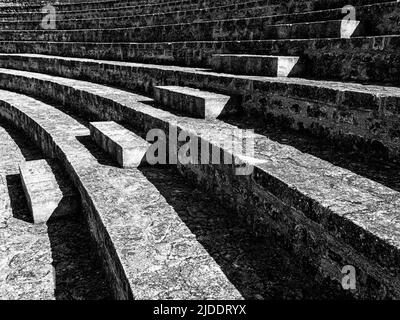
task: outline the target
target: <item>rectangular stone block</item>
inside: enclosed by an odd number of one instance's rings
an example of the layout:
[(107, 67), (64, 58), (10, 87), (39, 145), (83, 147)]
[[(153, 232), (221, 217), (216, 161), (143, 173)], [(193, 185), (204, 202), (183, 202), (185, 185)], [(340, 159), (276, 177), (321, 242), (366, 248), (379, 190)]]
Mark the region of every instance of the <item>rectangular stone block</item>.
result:
[(20, 173), (23, 187), (27, 200), (29, 208), (32, 213), (34, 223), (45, 223), (51, 218), (56, 218), (72, 214), (78, 210), (80, 206), (80, 199), (79, 195), (67, 177), (63, 174), (63, 170), (56, 162), (49, 160), (38, 160), (34, 161), (30, 161), (20, 164)]
[(214, 70), (220, 72), (235, 74), (255, 75), (275, 77), (281, 77), (296, 76), (300, 75), (302, 69), (298, 62), (300, 57), (282, 56), (261, 55), (243, 54), (213, 54), (211, 61), (211, 65)]
[(171, 86), (154, 86), (155, 100), (165, 106), (178, 111), (186, 115), (208, 119), (214, 119), (219, 116), (227, 105), (231, 97), (206, 91), (203, 91), (189, 87)]
[(90, 131), (93, 139), (102, 149), (108, 153), (117, 161), (119, 165), (125, 168), (133, 168), (137, 167), (141, 164), (146, 162), (146, 153), (150, 145), (150, 143), (118, 124), (112, 121), (106, 122), (94, 122), (90, 123)]

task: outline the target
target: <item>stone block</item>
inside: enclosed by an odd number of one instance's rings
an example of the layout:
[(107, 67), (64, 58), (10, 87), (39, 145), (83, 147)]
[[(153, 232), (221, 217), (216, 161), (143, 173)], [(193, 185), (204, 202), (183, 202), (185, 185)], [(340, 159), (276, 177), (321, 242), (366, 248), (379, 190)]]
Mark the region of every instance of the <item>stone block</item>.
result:
[(34, 223), (45, 223), (51, 218), (56, 218), (72, 214), (78, 210), (80, 205), (80, 199), (78, 194), (68, 179), (63, 175), (62, 170), (54, 161), (44, 160), (27, 161), (20, 165), (20, 173), (23, 187), (27, 200), (29, 208), (32, 213)]
[(116, 123), (112, 121), (106, 122), (94, 122), (90, 123), (90, 131), (93, 139), (102, 149), (108, 153), (117, 161), (119, 165), (126, 168), (131, 167), (138, 167), (140, 164), (145, 163), (146, 153), (150, 145), (151, 144), (140, 137)]

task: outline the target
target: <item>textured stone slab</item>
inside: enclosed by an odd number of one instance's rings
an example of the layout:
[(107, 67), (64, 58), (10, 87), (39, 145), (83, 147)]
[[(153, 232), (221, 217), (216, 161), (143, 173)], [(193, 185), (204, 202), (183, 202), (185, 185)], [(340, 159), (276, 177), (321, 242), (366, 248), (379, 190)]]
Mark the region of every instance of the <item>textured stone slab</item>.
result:
[(155, 100), (164, 105), (170, 108), (191, 116), (209, 119), (215, 119), (220, 115), (230, 100), (229, 96), (214, 93), (200, 90), (188, 87), (172, 86), (154, 86), (154, 92)]
[[(244, 30), (241, 23), (236, 20), (212, 21), (170, 25), (151, 26), (131, 28), (96, 29), (74, 30), (5, 30), (0, 33), (0, 40), (7, 41), (15, 40), (17, 33), (19, 41), (24, 41), (75, 42), (166, 42), (193, 41), (218, 41), (284, 39), (340, 38), (341, 36), (341, 30), (342, 20), (333, 20), (291, 24), (265, 25), (262, 18), (248, 18), (241, 22), (249, 25)], [(352, 35), (354, 37), (362, 35), (362, 25), (360, 24)]]
[(148, 142), (116, 123), (111, 121), (112, 122), (90, 122), (90, 133), (95, 142), (113, 157), (121, 166), (126, 168), (133, 167), (137, 167), (141, 164), (146, 162), (146, 153), (150, 145)]
[[(58, 8), (58, 14), (62, 17), (67, 17), (72, 19), (83, 18), (88, 18), (102, 16), (111, 16), (116, 17), (128, 14), (152, 14), (160, 12), (169, 12), (187, 9), (198, 9), (204, 7), (204, 2), (196, 0), (171, 0), (164, 3), (154, 3), (150, 4), (144, 3), (137, 3), (130, 1), (114, 1), (114, 5), (110, 5), (108, 0), (94, 3), (94, 6), (84, 8), (63, 6), (62, 8)], [(25, 19), (29, 16), (39, 20), (44, 16), (38, 11), (42, 8), (37, 5), (36, 10), (32, 8), (16, 7), (10, 8), (8, 11), (5, 7), (0, 14), (0, 17), (11, 17), (14, 19)], [(222, 5), (236, 2), (236, 0), (214, 0), (213, 5)], [(269, 2), (264, 0), (264, 4)]]
[[(233, 210), (245, 216), (258, 233), (276, 234), (287, 245), (317, 268), (324, 279), (340, 284), (343, 277), (339, 270), (345, 265), (356, 265), (360, 285), (356, 294), (361, 296), (400, 297), (399, 267), (400, 255), (400, 237), (397, 224), (399, 193), (380, 184), (301, 152), (291, 147), (278, 144), (261, 135), (255, 135), (254, 170), (251, 177), (237, 177), (231, 167), (189, 165), (180, 167), (183, 173), (212, 192)], [(155, 128), (168, 132), (168, 128), (172, 125), (189, 132), (195, 132), (205, 141), (239, 157), (233, 149), (225, 147), (225, 141), (234, 137), (237, 127), (218, 121), (213, 122), (197, 119), (183, 118), (142, 103), (144, 97), (132, 93), (87, 82), (11, 70), (1, 70), (2, 78), (8, 80), (6, 87), (23, 89), (27, 93), (59, 101), (82, 112), (86, 110), (105, 120), (127, 121), (145, 131)], [(30, 86), (34, 77), (37, 87)], [(15, 78), (9, 77), (5, 78), (5, 74), (13, 74)], [(103, 199), (107, 191), (98, 196)], [(93, 167), (91, 172), (97, 172), (98, 168)], [(87, 173), (92, 179), (94, 173)], [(82, 92), (86, 93), (82, 101)], [(15, 97), (13, 104), (19, 101)]]
[[(177, 11), (163, 12), (161, 10), (151, 14), (136, 14), (128, 7), (123, 10), (120, 8), (112, 8), (106, 12), (97, 10), (98, 11), (91, 10), (85, 14), (81, 12), (68, 14), (67, 12), (58, 15), (57, 23), (57, 27), (64, 30), (69, 29), (82, 29), (105, 28), (127, 27), (153, 25), (160, 25), (192, 22), (195, 18), (198, 22), (200, 19), (205, 21), (219, 19), (219, 20), (243, 17), (248, 17), (272, 14), (283, 7), (279, 4), (271, 5), (265, 5), (266, 0), (258, 0), (241, 3), (231, 3), (227, 5), (218, 6), (218, 4), (211, 3), (208, 7), (185, 10), (181, 8)], [(33, 14), (29, 16), (19, 16), (20, 20), (11, 20), (12, 16), (7, 19), (0, 16), (0, 27), (3, 29), (14, 29), (12, 30), (24, 29), (31, 30), (40, 28), (41, 19), (35, 20), (31, 20), (37, 16)], [(76, 18), (71, 18), (72, 14)]]
[(258, 75), (264, 76), (279, 77), (295, 76), (300, 74), (301, 69), (297, 64), (299, 60), (299, 57), (278, 56), (258, 55), (254, 55), (244, 54), (240, 55), (230, 54), (218, 54), (212, 56), (211, 64), (213, 69), (219, 72), (231, 73), (235, 74)]
[(34, 225), (21, 219), (29, 216), (29, 212), (24, 205), (25, 200), (20, 181), (18, 164), (26, 160), (24, 156), (41, 157), (40, 152), (27, 152), (27, 143), (23, 144), (16, 138), (16, 134), (7, 127), (3, 126), (4, 122), (0, 119), (0, 249), (0, 300), (55, 300), (55, 292), (56, 282), (53, 265), (51, 242), (49, 238), (46, 224)]
[[(168, 85), (178, 83), (184, 86), (197, 87), (207, 91), (214, 91), (233, 96), (245, 96), (244, 102), (237, 104), (249, 115), (263, 117), (270, 115), (287, 118), (293, 129), (303, 128), (318, 136), (325, 134), (342, 145), (345, 139), (348, 145), (364, 145), (369, 151), (374, 150), (384, 153), (393, 158), (400, 157), (400, 139), (396, 134), (400, 113), (390, 106), (400, 103), (400, 92), (397, 87), (359, 84), (334, 81), (320, 81), (297, 78), (278, 78), (221, 74), (202, 69), (172, 66), (73, 58), (26, 54), (0, 54), (0, 65), (13, 69), (21, 69), (36, 72), (50, 72), (57, 75), (80, 79), (89, 79), (93, 81), (126, 88), (130, 90), (142, 90), (152, 95), (154, 85)], [(391, 48), (389, 56), (396, 56)], [(373, 110), (385, 110), (385, 112), (378, 113)], [(325, 128), (321, 133), (320, 127)], [(377, 127), (376, 122), (381, 123)]]
[(51, 218), (56, 218), (72, 214), (78, 210), (80, 206), (80, 201), (78, 193), (74, 189), (71, 184), (62, 174), (62, 170), (54, 161), (42, 160), (37, 160), (22, 163), (20, 166), (20, 174), (28, 204), (33, 216), (34, 223), (45, 223)]
[[(242, 299), (241, 295), (225, 275), (220, 267), (199, 242), (174, 209), (147, 178), (136, 168), (124, 169), (101, 163), (76, 137), (88, 137), (90, 132), (87, 128), (60, 110), (32, 98), (11, 92), (0, 91), (0, 115), (10, 119), (30, 136), (37, 144), (41, 146), (46, 154), (52, 154), (62, 162), (82, 195), (89, 225), (103, 261), (116, 299)], [(136, 100), (133, 95), (126, 101), (133, 104)], [(43, 143), (42, 139), (52, 143)], [(137, 95), (137, 99), (145, 99)]]

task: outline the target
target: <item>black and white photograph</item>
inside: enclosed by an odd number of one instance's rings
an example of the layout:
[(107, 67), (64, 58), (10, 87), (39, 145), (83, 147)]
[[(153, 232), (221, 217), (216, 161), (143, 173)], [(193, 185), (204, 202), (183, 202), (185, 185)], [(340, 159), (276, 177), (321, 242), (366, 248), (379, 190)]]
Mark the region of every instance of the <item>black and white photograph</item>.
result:
[(241, 318), (262, 302), (351, 301), (400, 300), (400, 1), (385, 0), (0, 0), (0, 301), (115, 301), (148, 302), (143, 319)]

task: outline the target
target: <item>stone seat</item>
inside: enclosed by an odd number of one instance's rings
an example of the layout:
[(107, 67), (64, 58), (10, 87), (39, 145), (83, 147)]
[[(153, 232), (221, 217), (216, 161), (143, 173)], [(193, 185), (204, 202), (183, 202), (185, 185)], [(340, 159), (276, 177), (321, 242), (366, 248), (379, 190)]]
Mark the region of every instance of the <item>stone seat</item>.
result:
[[(166, 5), (175, 1), (172, 0), (148, 1), (116, 0), (118, 1), (112, 0), (90, 1), (85, 0), (85, 1), (69, 3), (49, 3), (59, 11), (68, 11), (106, 9), (110, 9), (117, 8), (123, 6), (156, 6), (165, 4)], [(1, 6), (1, 11), (6, 12), (22, 12), (26, 11), (31, 12), (40, 12), (43, 7), (48, 4), (48, 3), (42, 1), (41, 3), (36, 3), (28, 2), (24, 5), (19, 4), (13, 5), (9, 5)], [(195, 3), (197, 0), (186, 0), (182, 2), (192, 3), (191, 2)]]
[(63, 176), (62, 170), (58, 164), (53, 161), (40, 160), (24, 162), (20, 167), (20, 173), (23, 186), (30, 210), (32, 214), (34, 223), (46, 223), (50, 218), (52, 219), (73, 214), (79, 210), (80, 206), (80, 199), (78, 194), (67, 177)]
[[(135, 14), (149, 14), (163, 12), (167, 12), (190, 9), (203, 8), (203, 2), (199, 2), (196, 0), (188, 0), (180, 1), (176, 0), (163, 3), (143, 4), (137, 4), (130, 2), (125, 2), (114, 1), (113, 3), (120, 5), (112, 6), (108, 6), (101, 2), (97, 2), (89, 6), (68, 6), (64, 6), (57, 10), (58, 14), (64, 17), (66, 16), (75, 18), (84, 17), (89, 18), (89, 15), (102, 16), (106, 16), (111, 13), (116, 14), (124, 14), (128, 13)], [(13, 17), (19, 19), (23, 19), (30, 16), (32, 20), (37, 20), (43, 17), (41, 10), (43, 6), (36, 6), (35, 8), (25, 7), (14, 7), (16, 6), (10, 8), (4, 7), (0, 10), (0, 17)], [(232, 3), (232, 0), (215, 0), (212, 5), (224, 5)], [(266, 0), (258, 0), (266, 3)]]
[(222, 112), (226, 107), (231, 97), (211, 92), (203, 91), (189, 87), (171, 86), (155, 86), (154, 88), (155, 100), (165, 106), (176, 110), (189, 116), (198, 117), (205, 119), (215, 119), (220, 116)]
[[(398, 158), (400, 151), (397, 138), (389, 133), (396, 131), (399, 113), (390, 107), (399, 103), (400, 92), (398, 88), (388, 86), (366, 85), (352, 83), (320, 81), (297, 78), (277, 78), (220, 74), (202, 69), (111, 61), (28, 55), (0, 55), (0, 66), (15, 69), (23, 69), (34, 72), (48, 72), (60, 76), (85, 79), (122, 87), (132, 90), (143, 90), (153, 95), (154, 86), (180, 84), (187, 87), (196, 87), (204, 91), (217, 92), (224, 95), (244, 97), (242, 102), (237, 105), (237, 111), (254, 116), (264, 118), (266, 113), (270, 116), (286, 119), (291, 124), (293, 129), (307, 130), (317, 136), (325, 139), (327, 134), (331, 140), (341, 144), (347, 143), (359, 147), (364, 144), (370, 154), (376, 148), (381, 153), (393, 158)], [(19, 78), (9, 74), (10, 70), (4, 70), (4, 79)], [(375, 110), (385, 110), (379, 116)], [(381, 123), (380, 128), (375, 123)], [(368, 118), (374, 119), (371, 123)]]
[[(265, 15), (275, 13), (274, 10), (278, 10), (276, 6), (265, 5), (262, 7), (256, 5), (260, 4), (264, 4), (265, 0), (255, 0), (257, 1), (245, 2), (240, 5), (236, 4), (232, 4), (220, 6), (213, 6), (199, 9), (183, 10), (176, 11), (146, 14), (136, 14), (128, 9), (125, 10), (119, 9), (121, 12), (114, 10), (107, 12), (97, 12), (98, 16), (96, 16), (96, 11), (89, 11), (86, 13), (81, 13), (71, 14), (65, 13), (57, 15), (57, 29), (87, 29), (106, 28), (127, 27), (188, 23), (192, 22), (195, 17), (197, 22), (203, 20), (228, 19), (246, 17), (258, 16), (265, 11)], [(12, 16), (0, 18), (0, 25), (2, 29), (21, 30), (30, 30), (39, 29), (42, 16), (35, 14), (30, 15), (19, 16), (19, 20), (13, 20)], [(118, 16), (118, 20), (114, 19)]]
[[(57, 29), (63, 30), (76, 29), (94, 29), (117, 28), (190, 23), (195, 19), (199, 22), (204, 21), (237, 19), (261, 17), (266, 25), (271, 25), (293, 23), (300, 23), (318, 21), (339, 20), (343, 17), (342, 8), (329, 9), (316, 11), (295, 12), (288, 14), (282, 14), (280, 5), (273, 6), (269, 5), (258, 6), (258, 1), (263, 2), (261, 0), (246, 2), (240, 5), (236, 4), (209, 7), (205, 9), (182, 10), (162, 13), (140, 14), (127, 10), (115, 11), (98, 11), (78, 12), (74, 14), (57, 14)], [(369, 5), (363, 5), (355, 7), (357, 14), (368, 22), (366, 34), (370, 35), (399, 33), (398, 27), (392, 24), (393, 12), (400, 12), (400, 4), (396, 2), (389, 2)], [(19, 16), (17, 21), (13, 16), (0, 18), (0, 28), (6, 30), (31, 30), (40, 29), (43, 15), (31, 15)]]
[[(175, 2), (176, 5), (163, 8), (164, 4), (141, 6), (134, 5), (110, 7), (87, 10), (73, 10), (73, 8), (69, 11), (58, 11), (58, 17), (61, 19), (85, 19), (111, 16), (118, 17), (122, 15), (155, 14), (177, 11), (188, 10), (199, 10), (206, 11), (211, 7), (232, 5), (232, 1), (224, 0), (214, 1), (206, 7), (201, 4), (187, 4), (180, 2)], [(242, 2), (234, 3), (238, 10), (242, 10), (246, 7), (249, 7), (251, 16), (288, 14), (292, 15), (293, 13), (300, 14), (307, 14), (311, 11), (315, 11), (314, 15), (318, 16), (322, 13), (321, 18), (313, 18), (307, 21), (325, 20), (324, 14), (320, 11), (336, 9), (336, 18), (329, 19), (340, 19), (344, 16), (341, 13), (341, 8), (349, 3), (344, 0), (339, 0), (326, 2), (310, 1), (295, 2), (284, 5), (279, 1), (255, 0), (248, 0)], [(12, 20), (39, 20), (44, 16), (36, 12), (17, 11), (17, 6), (9, 9), (3, 8), (0, 12), (0, 19), (9, 17)], [(354, 6), (364, 6), (379, 3), (379, 5), (395, 5), (392, 1), (386, 0), (375, 0), (361, 1), (351, 1)], [(368, 18), (364, 16), (365, 12), (362, 12), (363, 17)], [(24, 9), (30, 7), (20, 7)], [(358, 7), (357, 12), (361, 9)]]
[[(75, 183), (82, 197), (87, 220), (110, 283), (114, 299), (136, 299), (141, 300), (174, 299), (243, 299), (242, 295), (228, 279), (216, 262), (199, 242), (174, 209), (140, 170), (118, 168), (100, 162), (78, 138), (87, 137), (90, 131), (71, 117), (54, 107), (24, 95), (1, 90), (0, 95), (0, 115), (7, 118), (43, 148), (43, 153), (50, 154), (60, 161), (69, 176)], [(43, 145), (42, 139), (51, 142)]]
[(115, 159), (121, 167), (127, 168), (131, 167), (132, 168), (138, 167), (141, 163), (146, 163), (146, 153), (150, 145), (148, 142), (118, 124), (114, 122), (90, 122), (90, 128), (91, 136), (98, 145)]
[[(106, 29), (72, 30), (5, 30), (0, 35), (0, 40), (11, 41), (15, 39), (17, 33), (19, 41), (29, 41), (33, 40), (40, 41), (87, 42), (173, 42), (184, 41), (189, 39), (197, 41), (223, 41), (246, 40), (285, 39), (332, 38), (336, 38), (341, 37), (341, 20), (336, 20), (306, 23), (274, 25), (265, 25), (262, 19), (254, 18), (242, 22), (248, 24), (245, 29), (240, 20), (233, 20), (202, 22), (198, 23), (130, 28)], [(355, 37), (362, 34), (362, 26), (359, 25), (351, 34)]]
[[(340, 265), (356, 265), (361, 288), (369, 288), (368, 294), (399, 296), (399, 275), (400, 247), (397, 225), (395, 221), (400, 198), (398, 192), (373, 181), (287, 146), (272, 141), (263, 135), (254, 134), (255, 152), (251, 157), (244, 157), (226, 142), (237, 138), (238, 128), (223, 122), (180, 117), (143, 103), (144, 97), (128, 92), (88, 82), (12, 70), (1, 69), (0, 86), (39, 96), (63, 104), (76, 110), (107, 121), (125, 121), (141, 130), (160, 129), (167, 133), (171, 126), (177, 127), (178, 131), (186, 131), (233, 156), (233, 165), (221, 166), (184, 165), (180, 168), (201, 185), (204, 181), (214, 181), (207, 185), (221, 200), (229, 198), (233, 201), (223, 203), (248, 217), (247, 221), (252, 221), (257, 232), (277, 233), (285, 243), (296, 248), (294, 252), (302, 255), (328, 278), (341, 281)], [(0, 108), (2, 116), (12, 119), (17, 119), (10, 104), (15, 105), (19, 101), (18, 108), (22, 108), (21, 96), (17, 96), (11, 100), (7, 99), (6, 108)], [(94, 181), (93, 174), (100, 169), (89, 165), (82, 158), (70, 157), (74, 164), (78, 163), (86, 168), (91, 166), (92, 174), (81, 174)], [(251, 179), (237, 175), (236, 167), (244, 165), (250, 170)], [(249, 199), (257, 192), (263, 199), (241, 204), (242, 197)], [(110, 196), (111, 189), (97, 186), (96, 190), (101, 193), (101, 197)], [(19, 122), (33, 128), (38, 127), (27, 122), (21, 114)], [(63, 137), (52, 141), (70, 143), (74, 140)], [(32, 81), (40, 88), (40, 92), (33, 90)], [(328, 263), (320, 264), (321, 259), (329, 259)], [(9, 96), (2, 91), (2, 99)], [(112, 212), (111, 208), (102, 208), (107, 212)], [(269, 216), (270, 211), (278, 213)], [(44, 108), (36, 108), (42, 112)], [(371, 91), (372, 87), (364, 89)], [(35, 108), (29, 103), (30, 108)]]
[[(334, 38), (322, 39), (279, 40), (243, 41), (207, 41), (197, 42), (193, 41), (166, 43), (83, 43), (25, 41), (0, 41), (0, 51), (11, 53), (28, 53), (110, 60), (120, 60), (144, 63), (169, 64), (204, 68), (211, 65), (212, 54), (246, 54), (269, 55), (298, 56), (305, 65), (303, 76), (325, 80), (354, 81), (380, 83), (400, 83), (396, 68), (393, 68), (399, 58), (400, 44), (398, 35), (385, 36), (361, 37), (346, 39)], [(376, 68), (374, 63), (379, 60), (380, 67)], [(357, 59), (357, 64), (350, 63)], [(334, 50), (336, 54), (330, 54)]]
[(213, 55), (211, 63), (212, 67), (215, 71), (234, 74), (260, 75), (263, 76), (277, 77), (298, 76), (301, 72), (301, 68), (298, 62), (300, 57), (277, 56), (257, 55), (241, 54), (243, 55), (225, 54), (216, 54), (218, 55)]
[[(15, 133), (20, 134), (20, 129), (13, 128), (10, 135), (10, 124), (0, 119), (0, 152), (1, 156), (0, 167), (0, 226), (1, 232), (0, 248), (1, 252), (0, 259), (1, 270), (0, 285), (0, 300), (53, 300), (56, 282), (53, 272), (53, 251), (47, 231), (47, 224), (32, 225), (32, 221), (22, 188), (19, 171), (19, 164), (25, 161), (26, 147), (33, 151), (32, 142), (22, 143), (15, 139)], [(29, 153), (34, 158), (41, 157), (40, 152), (37, 156)], [(29, 262), (21, 257), (29, 257)]]

